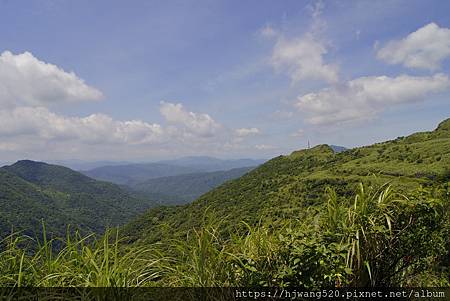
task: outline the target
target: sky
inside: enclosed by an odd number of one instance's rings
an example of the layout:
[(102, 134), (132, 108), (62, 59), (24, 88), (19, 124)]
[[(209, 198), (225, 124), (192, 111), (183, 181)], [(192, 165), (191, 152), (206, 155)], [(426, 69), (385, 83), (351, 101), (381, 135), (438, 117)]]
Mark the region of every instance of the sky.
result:
[(149, 161), (195, 155), (206, 155), (224, 158), (269, 158), (314, 145), (325, 143), (350, 147), (372, 144), (416, 132), (433, 130), (439, 122), (450, 116), (450, 1), (346, 1), (187, 0), (178, 1), (0, 0), (0, 162), (11, 162), (20, 159), (47, 160), (88, 160)]

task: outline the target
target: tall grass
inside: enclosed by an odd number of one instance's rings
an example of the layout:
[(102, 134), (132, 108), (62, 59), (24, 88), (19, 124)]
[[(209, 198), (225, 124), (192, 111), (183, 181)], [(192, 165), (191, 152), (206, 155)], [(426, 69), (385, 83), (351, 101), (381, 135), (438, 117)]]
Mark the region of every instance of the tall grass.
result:
[[(155, 258), (158, 252), (152, 248), (136, 247), (126, 249), (120, 248), (120, 242), (117, 232), (108, 231), (99, 239), (91, 235), (83, 237), (77, 233), (72, 235), (68, 234), (64, 240), (58, 239), (47, 240), (45, 233), (43, 242), (37, 241), (37, 246), (31, 254), (20, 246), (32, 239), (27, 237), (12, 235), (2, 241), (5, 250), (0, 253), (0, 286), (19, 287), (29, 286), (44, 287), (134, 287), (147, 285), (161, 276), (157, 267), (158, 262), (162, 257)], [(64, 246), (58, 251), (54, 251), (54, 244)]]
[[(199, 287), (234, 286), (302, 286), (310, 288), (325, 286), (357, 286), (424, 285), (431, 284), (448, 285), (448, 235), (450, 231), (448, 217), (448, 196), (432, 195), (423, 191), (408, 197), (393, 192), (389, 186), (371, 188), (360, 185), (353, 199), (340, 198), (333, 190), (328, 190), (328, 200), (314, 216), (294, 222), (286, 221), (284, 228), (275, 229), (266, 224), (251, 225), (243, 223), (245, 231), (223, 234), (216, 218), (205, 218), (203, 226), (193, 229), (182, 239), (166, 240), (156, 244), (143, 246), (124, 244), (120, 238), (117, 230), (109, 230), (100, 238), (93, 235), (83, 236), (78, 233), (69, 234), (63, 239), (47, 239), (45, 233), (42, 240), (12, 234), (1, 242), (0, 261), (0, 287), (129, 287), (158, 286)], [(34, 249), (26, 249), (26, 245), (34, 245)], [(423, 271), (431, 271), (426, 276)]]

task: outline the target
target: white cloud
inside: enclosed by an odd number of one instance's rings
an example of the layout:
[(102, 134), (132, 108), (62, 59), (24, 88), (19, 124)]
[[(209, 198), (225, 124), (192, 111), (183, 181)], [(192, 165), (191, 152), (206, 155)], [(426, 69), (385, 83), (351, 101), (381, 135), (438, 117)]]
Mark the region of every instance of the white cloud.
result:
[(11, 110), (0, 110), (0, 136), (9, 138), (23, 136), (41, 139), (49, 141), (54, 140), (62, 142), (68, 140), (75, 140), (81, 143), (95, 144), (108, 143), (117, 143), (140, 144), (159, 142), (164, 138), (164, 132), (161, 126), (157, 124), (150, 124), (139, 120), (123, 121), (116, 121), (104, 114), (93, 114), (84, 118), (76, 117), (67, 117), (55, 114), (43, 107), (18, 107)]
[(254, 128), (243, 128), (237, 129), (235, 130), (235, 134), (239, 137), (245, 137), (249, 136), (256, 135), (260, 134), (260, 130), (258, 128), (252, 127)]
[(94, 88), (87, 85), (72, 72), (68, 73), (57, 66), (40, 61), (28, 52), (16, 55), (6, 50), (0, 56), (0, 138), (9, 140), (1, 145), (3, 149), (15, 147), (19, 149), (27, 149), (36, 141), (50, 141), (62, 143), (66, 141), (75, 141), (81, 145), (86, 144), (118, 143), (135, 144), (143, 144), (157, 142), (164, 138), (164, 130), (160, 125), (147, 123), (139, 120), (117, 121), (104, 114), (93, 114), (86, 117), (70, 117), (59, 115), (50, 111), (46, 106), (56, 103), (65, 103), (98, 100), (103, 97), (101, 92)]
[(325, 44), (314, 37), (310, 33), (301, 38), (288, 39), (281, 37), (278, 39), (274, 47), (271, 62), (275, 69), (279, 71), (286, 71), (294, 82), (310, 79), (315, 80), (323, 80), (329, 82), (336, 82), (338, 79), (338, 67), (335, 65), (325, 63), (323, 57), (327, 52)]
[(387, 108), (395, 105), (409, 103), (423, 100), (429, 94), (444, 91), (450, 86), (450, 80), (446, 75), (442, 74), (435, 74), (437, 75), (424, 77), (416, 77), (405, 75), (394, 77), (381, 76), (377, 77), (362, 77), (334, 87), (321, 90), (320, 92), (307, 94), (299, 97), (296, 104), (298, 110), (309, 115), (308, 122), (315, 125), (343, 123), (352, 121), (365, 120), (372, 118)]
[(234, 143), (234, 150), (242, 149), (243, 136), (255, 135), (260, 132), (257, 128), (228, 129), (219, 124), (209, 114), (192, 112), (184, 108), (182, 104), (161, 102), (160, 111), (165, 120), (164, 125), (138, 120), (117, 120), (107, 115), (99, 113), (81, 117), (75, 116), (66, 116), (51, 111), (52, 104), (64, 104), (76, 102), (98, 100), (103, 97), (100, 91), (86, 84), (72, 72), (68, 73), (57, 66), (40, 61), (28, 52), (16, 55), (6, 50), (0, 56), (0, 151), (2, 156), (6, 154), (15, 159), (25, 157), (44, 157), (52, 159), (65, 157), (118, 158), (146, 158), (153, 154), (164, 156), (187, 154), (196, 154), (208, 152), (222, 154), (228, 144)]
[(382, 60), (390, 64), (402, 64), (407, 67), (434, 70), (438, 69), (443, 61), (450, 56), (450, 29), (439, 27), (436, 23), (431, 23), (410, 34), (406, 37), (400, 40), (394, 40), (389, 42), (377, 52), (377, 57)]
[(222, 128), (216, 121), (207, 114), (196, 113), (188, 111), (180, 103), (176, 104), (165, 102), (161, 102), (160, 108), (160, 112), (166, 120), (168, 122), (180, 126), (184, 129), (193, 134), (202, 137), (210, 137), (214, 135), (218, 129)]
[(312, 19), (310, 24), (310, 28), (300, 37), (287, 38), (281, 33), (277, 31), (270, 26), (267, 26), (261, 30), (261, 34), (266, 37), (275, 38), (276, 41), (274, 45), (270, 62), (276, 71), (281, 72), (286, 72), (290, 77), (293, 83), (305, 80), (321, 80), (333, 83), (338, 81), (339, 75), (339, 69), (337, 65), (326, 62), (324, 57), (328, 52), (327, 47), (329, 43), (321, 37), (326, 27), (326, 23), (321, 17), (324, 6), (323, 2), (318, 1), (311, 5), (307, 6)]
[(98, 100), (103, 97), (102, 93), (98, 90), (85, 84), (83, 80), (78, 77), (72, 72), (69, 73), (54, 65), (43, 62), (34, 57), (31, 53), (27, 52), (16, 55), (8, 51), (4, 51), (0, 56), (0, 105), (3, 107), (12, 107), (24, 105), (33, 106), (46, 106), (51, 104), (60, 102), (69, 103), (74, 102)]
[(73, 117), (57, 114), (44, 107), (18, 107), (10, 109), (0, 110), (0, 154), (9, 156), (13, 160), (25, 157), (33, 157), (43, 159), (67, 158), (116, 159), (122, 160), (140, 158), (147, 161), (150, 156), (166, 157), (171, 156), (207, 154), (223, 155), (224, 152), (239, 152), (246, 149), (242, 138), (236, 138), (234, 129), (224, 129), (217, 135), (206, 137), (190, 131), (183, 125), (169, 123), (164, 125), (151, 123), (140, 120), (121, 121), (104, 114), (94, 114), (84, 117)]

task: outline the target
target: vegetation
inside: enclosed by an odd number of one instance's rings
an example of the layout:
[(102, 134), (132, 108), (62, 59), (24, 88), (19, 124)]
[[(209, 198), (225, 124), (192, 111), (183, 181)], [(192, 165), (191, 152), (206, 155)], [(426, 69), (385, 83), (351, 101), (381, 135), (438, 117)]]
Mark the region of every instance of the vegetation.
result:
[(20, 161), (13, 165), (0, 168), (0, 239), (15, 231), (23, 231), (22, 233), (29, 236), (42, 235), (40, 231), (41, 220), (45, 220), (48, 226), (48, 235), (53, 236), (64, 236), (68, 224), (78, 228), (84, 233), (102, 233), (106, 227), (122, 224), (151, 206), (154, 203), (134, 198), (115, 184), (97, 181), (64, 167), (31, 161)]
[(11, 236), (4, 240), (4, 248), (0, 255), (0, 286), (47, 286), (64, 287), (68, 286), (121, 287), (146, 286), (299, 286), (309, 288), (337, 286), (449, 286), (448, 242), (447, 238), (450, 230), (449, 215), (449, 186), (436, 190), (419, 190), (407, 196), (394, 192), (390, 186), (376, 188), (360, 185), (351, 202), (344, 198), (339, 198), (332, 189), (327, 189), (327, 199), (321, 209), (311, 213), (308, 219), (294, 219), (286, 222), (283, 228), (275, 230), (263, 225), (253, 226), (245, 225), (246, 232), (225, 237), (218, 232), (217, 220), (212, 212), (205, 213), (202, 227), (191, 229), (184, 239), (175, 239), (144, 246), (121, 246), (117, 232), (109, 231), (101, 238), (89, 244), (90, 236), (68, 235), (63, 241), (64, 247), (58, 252), (53, 252), (52, 246), (57, 240), (42, 241), (35, 253), (30, 254), (18, 246), (22, 237)]

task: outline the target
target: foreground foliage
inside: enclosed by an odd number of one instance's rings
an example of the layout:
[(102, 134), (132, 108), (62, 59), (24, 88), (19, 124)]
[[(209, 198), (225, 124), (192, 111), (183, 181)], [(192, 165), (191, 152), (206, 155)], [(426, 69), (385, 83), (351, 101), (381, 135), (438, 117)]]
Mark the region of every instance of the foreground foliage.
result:
[[(3, 241), (3, 250), (0, 254), (0, 286), (50, 286), (63, 287), (67, 286), (122, 287), (145, 286), (300, 286), (310, 288), (341, 286), (449, 286), (449, 189), (447, 184), (435, 189), (420, 189), (405, 195), (394, 192), (389, 185), (376, 188), (360, 185), (352, 198), (340, 198), (333, 189), (327, 189), (324, 205), (312, 209), (299, 220), (285, 220), (283, 227), (273, 227), (269, 224), (249, 225), (244, 223), (232, 233), (224, 234), (213, 212), (206, 213), (201, 227), (192, 228), (185, 237), (142, 246), (124, 245), (117, 232), (109, 231), (99, 240), (92, 236), (68, 235), (65, 239), (42, 241), (33, 253), (20, 246), (30, 238), (12, 235)], [(54, 243), (61, 246), (59, 251), (54, 252)]]

